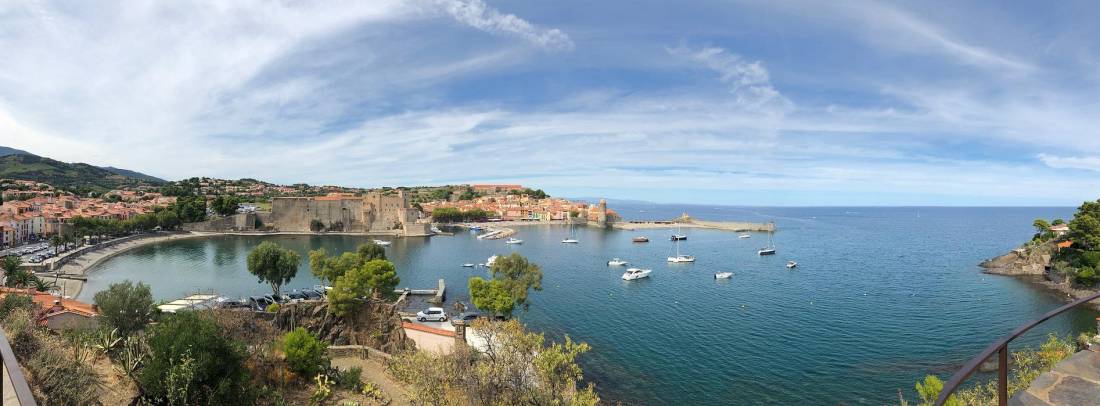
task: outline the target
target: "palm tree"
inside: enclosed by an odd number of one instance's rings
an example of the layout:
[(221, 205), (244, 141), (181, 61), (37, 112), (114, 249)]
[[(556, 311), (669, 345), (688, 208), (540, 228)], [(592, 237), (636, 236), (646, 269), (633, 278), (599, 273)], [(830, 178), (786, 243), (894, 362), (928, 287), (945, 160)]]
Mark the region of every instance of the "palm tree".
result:
[(32, 287), (37, 291), (42, 292), (47, 292), (57, 287), (57, 285), (53, 282), (47, 281), (32, 275), (28, 285)]
[(49, 240), (48, 242), (49, 246), (53, 247), (55, 257), (58, 253), (58, 249), (59, 247), (62, 243), (62, 238), (58, 235), (53, 235)]
[(18, 269), (13, 272), (5, 272), (6, 277), (5, 281), (5, 285), (9, 287), (26, 287), (31, 285), (33, 279), (37, 278), (27, 270)]

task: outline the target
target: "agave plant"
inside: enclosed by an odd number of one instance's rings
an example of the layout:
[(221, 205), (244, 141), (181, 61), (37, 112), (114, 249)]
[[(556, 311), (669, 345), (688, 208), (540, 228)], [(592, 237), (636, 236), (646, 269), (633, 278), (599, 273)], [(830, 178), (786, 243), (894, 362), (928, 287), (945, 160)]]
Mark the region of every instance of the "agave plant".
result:
[(99, 352), (105, 355), (112, 354), (117, 348), (122, 339), (119, 334), (117, 327), (109, 331), (105, 329), (100, 330), (97, 335), (95, 341), (96, 342), (95, 347)]
[(122, 349), (118, 357), (117, 369), (129, 376), (133, 377), (135, 372), (139, 369), (147, 356), (148, 352), (148, 348), (144, 338), (140, 336), (135, 335), (126, 338), (122, 345)]
[(83, 336), (80, 336), (73, 339), (71, 345), (74, 361), (83, 364), (94, 353), (92, 345), (87, 338)]

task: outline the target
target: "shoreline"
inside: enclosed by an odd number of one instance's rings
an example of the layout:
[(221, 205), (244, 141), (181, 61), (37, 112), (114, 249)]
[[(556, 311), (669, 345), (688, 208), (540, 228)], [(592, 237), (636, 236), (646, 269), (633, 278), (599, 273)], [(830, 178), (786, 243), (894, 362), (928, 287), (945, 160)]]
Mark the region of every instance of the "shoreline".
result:
[(96, 266), (109, 259), (124, 252), (150, 244), (168, 241), (201, 237), (206, 236), (188, 232), (143, 235), (132, 239), (100, 247), (96, 247), (82, 252), (76, 253), (71, 257), (67, 258), (66, 262), (49, 273), (55, 275), (84, 277), (85, 280), (75, 279), (58, 279), (57, 283), (65, 295), (74, 298), (78, 297), (82, 292), (87, 275), (95, 270)]
[[(1065, 302), (1071, 302), (1089, 295), (1095, 292), (1084, 289), (1076, 289), (1068, 278), (1060, 281), (1055, 281), (1047, 274), (1046, 269), (1049, 265), (1055, 248), (1051, 241), (1038, 246), (1027, 248), (1018, 248), (1011, 250), (1007, 253), (982, 261), (979, 265), (985, 274), (1014, 277), (1058, 294)], [(1095, 310), (1100, 310), (1100, 300), (1087, 303), (1088, 308)]]

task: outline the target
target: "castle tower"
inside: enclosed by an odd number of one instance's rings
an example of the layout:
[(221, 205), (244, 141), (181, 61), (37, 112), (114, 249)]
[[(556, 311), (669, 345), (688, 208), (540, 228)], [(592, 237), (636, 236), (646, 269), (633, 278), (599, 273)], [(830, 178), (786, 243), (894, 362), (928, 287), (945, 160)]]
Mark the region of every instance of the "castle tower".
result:
[(597, 215), (597, 223), (599, 227), (607, 227), (607, 204), (606, 199), (600, 199), (599, 203)]

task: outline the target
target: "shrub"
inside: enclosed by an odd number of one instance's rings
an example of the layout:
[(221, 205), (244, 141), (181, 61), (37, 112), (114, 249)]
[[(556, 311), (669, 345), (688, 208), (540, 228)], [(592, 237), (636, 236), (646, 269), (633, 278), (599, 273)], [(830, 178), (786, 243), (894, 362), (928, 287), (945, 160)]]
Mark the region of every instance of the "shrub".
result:
[(283, 350), (286, 356), (286, 360), (290, 369), (304, 376), (312, 376), (323, 370), (327, 361), (325, 355), (327, 344), (319, 340), (301, 326), (283, 336)]
[(352, 391), (357, 391), (362, 384), (361, 375), (362, 377), (362, 368), (358, 367), (353, 367), (345, 371), (340, 372), (337, 377), (337, 386)]
[(134, 332), (140, 330), (151, 320), (154, 304), (149, 286), (143, 283), (135, 284), (128, 280), (122, 282), (111, 284), (108, 289), (97, 293), (94, 298), (95, 303), (99, 308), (101, 320), (110, 328), (117, 328), (120, 335), (128, 336)]
[(75, 405), (95, 405), (99, 399), (103, 386), (98, 374), (89, 366), (75, 359), (71, 355), (57, 339), (49, 339), (47, 345), (42, 346), (24, 365), (30, 373), (35, 387), (42, 391), (50, 404)]
[(30, 310), (34, 304), (32, 299), (27, 295), (7, 294), (0, 303), (0, 319), (4, 319), (13, 311), (17, 309), (25, 309)]
[(1091, 267), (1086, 266), (1078, 270), (1078, 271), (1074, 278), (1075, 282), (1083, 286), (1090, 287), (1096, 284), (1100, 279), (1096, 274), (1095, 270)]
[[(226, 336), (220, 327), (208, 316), (195, 312), (171, 314), (151, 330), (148, 342), (151, 357), (138, 376), (138, 381), (149, 400), (161, 400), (169, 398), (173, 391), (184, 391), (187, 404), (250, 404), (253, 398), (253, 392), (249, 384), (250, 378), (244, 364), (246, 356), (244, 346)], [(187, 372), (193, 367), (194, 374)]]
[(279, 311), (280, 307), (281, 307), (279, 303), (272, 303), (265, 308), (265, 311), (269, 313), (275, 313)]

